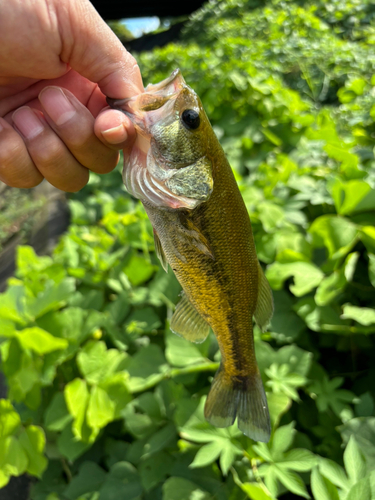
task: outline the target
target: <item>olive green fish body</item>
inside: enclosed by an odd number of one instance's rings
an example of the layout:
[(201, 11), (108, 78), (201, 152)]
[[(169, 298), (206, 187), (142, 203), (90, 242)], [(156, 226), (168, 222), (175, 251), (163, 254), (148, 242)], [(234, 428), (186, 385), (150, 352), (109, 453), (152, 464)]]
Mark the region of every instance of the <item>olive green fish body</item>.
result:
[(202, 342), (206, 338), (211, 327), (218, 341), (222, 358), (221, 366), (213, 381), (205, 406), (205, 417), (216, 427), (228, 427), (237, 419), (239, 428), (254, 440), (268, 441), (270, 434), (270, 422), (266, 398), (255, 356), (253, 333), (253, 316), (261, 328), (266, 327), (273, 313), (272, 294), (258, 261), (249, 217), (231, 169), (197, 96), (185, 83), (180, 73), (176, 71), (166, 80), (157, 85), (148, 86), (145, 93), (125, 101), (110, 101), (111, 106), (123, 110), (132, 120), (136, 127), (138, 136), (129, 159), (124, 166), (124, 183), (129, 192), (142, 201), (154, 229), (156, 250), (165, 269), (169, 264), (183, 288), (183, 297), (177, 306), (171, 321), (171, 330), (193, 342)]

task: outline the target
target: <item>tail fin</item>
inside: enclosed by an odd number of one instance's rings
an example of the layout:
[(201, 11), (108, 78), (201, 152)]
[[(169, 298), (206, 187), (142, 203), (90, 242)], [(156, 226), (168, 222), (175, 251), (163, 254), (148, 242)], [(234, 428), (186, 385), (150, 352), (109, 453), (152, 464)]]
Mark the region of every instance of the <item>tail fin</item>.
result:
[(204, 411), (206, 419), (213, 425), (217, 427), (227, 427), (233, 424), (237, 415), (238, 425), (239, 429), (247, 436), (256, 441), (268, 442), (270, 438), (271, 428), (267, 401), (259, 371), (257, 373), (243, 377), (230, 377), (221, 366), (214, 378), (211, 389), (208, 395)]

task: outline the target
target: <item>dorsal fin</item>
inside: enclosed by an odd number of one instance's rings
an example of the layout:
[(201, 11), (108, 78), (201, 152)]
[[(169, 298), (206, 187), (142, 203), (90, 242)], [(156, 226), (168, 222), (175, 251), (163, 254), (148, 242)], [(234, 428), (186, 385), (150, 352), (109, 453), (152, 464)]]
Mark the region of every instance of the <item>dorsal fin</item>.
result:
[(258, 261), (258, 295), (256, 308), (254, 314), (254, 318), (257, 324), (263, 332), (267, 328), (273, 315), (274, 307), (272, 292), (269, 284)]
[(208, 336), (210, 327), (207, 322), (203, 319), (195, 308), (187, 298), (184, 292), (182, 292), (182, 299), (177, 305), (174, 313), (172, 317), (170, 327), (173, 332), (174, 333), (194, 343), (202, 343)]
[(154, 234), (154, 242), (155, 250), (157, 257), (158, 257), (165, 272), (168, 272), (168, 263), (163, 249), (158, 235), (154, 228), (153, 232)]

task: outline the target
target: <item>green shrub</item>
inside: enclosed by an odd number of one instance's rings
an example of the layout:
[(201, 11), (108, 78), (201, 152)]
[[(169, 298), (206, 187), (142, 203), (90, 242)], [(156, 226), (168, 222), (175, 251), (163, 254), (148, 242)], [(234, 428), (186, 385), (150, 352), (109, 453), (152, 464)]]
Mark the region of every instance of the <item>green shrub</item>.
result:
[[(329, 10), (324, 2), (249, 2), (231, 0), (210, 3), (193, 17), (182, 42), (138, 56), (146, 81), (158, 81), (178, 66), (200, 96), (231, 162), (252, 221), (258, 254), (274, 292), (276, 310), (269, 332), (255, 331), (257, 357), (267, 392), (273, 428), (270, 444), (254, 443), (235, 428), (214, 429), (203, 418), (202, 405), (219, 362), (218, 345), (212, 333), (202, 345), (191, 344), (169, 332), (169, 321), (181, 289), (170, 270), (167, 275), (161, 268), (154, 253), (152, 229), (140, 203), (125, 194), (118, 169), (103, 177), (93, 174), (87, 187), (71, 199), (73, 223), (50, 257), (37, 257), (29, 247), (19, 247), (16, 273), (0, 301), (2, 367), (9, 385), (9, 397), (0, 407), (0, 484), (6, 484), (10, 476), (27, 472), (40, 478), (31, 491), (31, 500), (190, 499), (263, 500), (300, 497), (318, 500), (371, 500), (374, 496), (375, 439), (374, 380), (375, 192), (372, 103), (372, 21), (369, 2), (332, 2)], [(358, 13), (358, 23), (353, 31), (350, 19)]]

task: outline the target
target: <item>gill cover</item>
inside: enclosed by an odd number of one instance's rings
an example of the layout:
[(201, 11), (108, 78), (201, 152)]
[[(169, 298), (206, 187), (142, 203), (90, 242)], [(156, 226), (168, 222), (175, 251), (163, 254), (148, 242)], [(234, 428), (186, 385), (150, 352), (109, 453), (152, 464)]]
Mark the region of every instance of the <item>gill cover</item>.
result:
[(199, 99), (193, 90), (187, 86), (178, 68), (165, 80), (155, 85), (149, 84), (143, 93), (128, 99), (118, 100), (106, 98), (111, 108), (120, 110), (126, 114), (135, 126), (137, 137), (129, 157), (124, 161), (123, 180), (128, 192), (142, 201), (157, 207), (177, 209), (181, 208), (192, 209), (209, 198), (213, 190), (212, 167), (211, 161), (206, 157), (205, 126), (210, 126)]

